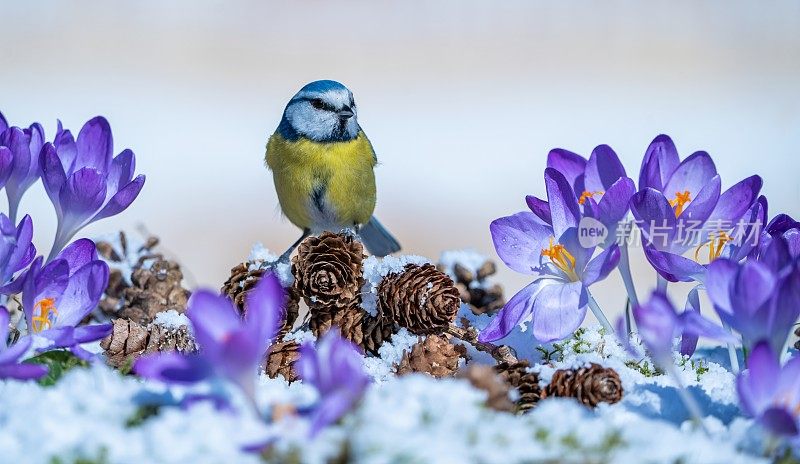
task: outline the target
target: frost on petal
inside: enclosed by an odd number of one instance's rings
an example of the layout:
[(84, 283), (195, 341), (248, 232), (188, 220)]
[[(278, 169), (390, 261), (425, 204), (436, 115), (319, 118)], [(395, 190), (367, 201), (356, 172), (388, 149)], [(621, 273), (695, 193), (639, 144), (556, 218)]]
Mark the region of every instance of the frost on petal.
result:
[(539, 263), (539, 258), (543, 245), (552, 233), (550, 229), (537, 220), (533, 213), (521, 212), (512, 216), (504, 217), (494, 220), (489, 227), (497, 254), (510, 269), (525, 274), (535, 274)]

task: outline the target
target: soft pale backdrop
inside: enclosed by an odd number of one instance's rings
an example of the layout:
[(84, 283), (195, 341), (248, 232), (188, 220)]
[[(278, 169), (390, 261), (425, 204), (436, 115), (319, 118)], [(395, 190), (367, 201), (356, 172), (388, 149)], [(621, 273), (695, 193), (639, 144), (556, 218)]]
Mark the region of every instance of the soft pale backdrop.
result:
[[(338, 79), (354, 90), (360, 109), (360, 121), (378, 152), (379, 217), (399, 237), (407, 252), (436, 258), (442, 249), (469, 247), (493, 255), (487, 225), (493, 218), (524, 209), (524, 194), (544, 195), (542, 176), (547, 150), (558, 145), (587, 155), (595, 144), (608, 143), (617, 150), (635, 180), (643, 151), (654, 136), (664, 131), (674, 138), (683, 157), (701, 148), (714, 155), (725, 187), (754, 172), (763, 176), (772, 211), (800, 215), (799, 150), (800, 138), (800, 2), (588, 2), (290, 2), (183, 1), (91, 2), (3, 2), (0, 14), (0, 109), (13, 125), (41, 121), (52, 138), (57, 117), (76, 132), (91, 115), (107, 115), (114, 131), (117, 152), (130, 146), (148, 180), (138, 201), (124, 214), (89, 227), (87, 235), (144, 225), (183, 263), (193, 283), (218, 286), (257, 240), (281, 252), (299, 233), (280, 217), (270, 176), (263, 166), (263, 148), (289, 97), (306, 82), (322, 78)], [(40, 184), (23, 201), (23, 211), (33, 214), (40, 248), (47, 249), (55, 220)], [(624, 299), (617, 274), (597, 288), (598, 298), (612, 314)], [(654, 273), (639, 261), (633, 265), (642, 292), (654, 281)], [(526, 281), (504, 269), (500, 275), (511, 293)]]

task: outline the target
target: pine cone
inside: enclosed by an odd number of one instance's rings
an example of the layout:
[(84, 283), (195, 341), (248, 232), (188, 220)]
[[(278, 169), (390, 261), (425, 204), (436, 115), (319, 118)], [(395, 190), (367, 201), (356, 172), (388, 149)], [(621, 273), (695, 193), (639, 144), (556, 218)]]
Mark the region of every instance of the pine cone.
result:
[[(797, 340), (794, 345), (795, 349), (800, 350), (800, 340)], [(794, 334), (798, 337), (800, 337), (800, 327), (799, 327), (795, 330)]]
[(317, 305), (337, 307), (341, 308), (349, 306), (359, 297), (363, 281), (362, 262), (365, 256), (363, 246), (352, 235), (323, 232), (320, 236), (306, 238), (298, 247), (298, 253), (293, 259), (293, 271), (296, 286), (309, 307)]
[(421, 266), (409, 264), (402, 273), (388, 275), (380, 283), (378, 289), (378, 301), (382, 311), (390, 313), (395, 322), (417, 335), (440, 334), (444, 332), (455, 318), (460, 305), (459, 293), (451, 279), (432, 265), (426, 264)]
[[(266, 271), (254, 262), (246, 262), (238, 265), (231, 270), (231, 275), (222, 286), (221, 293), (229, 297), (234, 303), (236, 307), (243, 316), (245, 312), (245, 302), (247, 294), (254, 288)], [(300, 297), (295, 287), (287, 288), (286, 318), (282, 328), (278, 335), (278, 339), (289, 332), (292, 328), (299, 315), (299, 305)]]
[(459, 368), (459, 359), (466, 357), (466, 348), (461, 345), (453, 345), (443, 336), (430, 335), (419, 341), (411, 347), (411, 352), (404, 352), (402, 359), (396, 369), (397, 375), (403, 375), (415, 372), (425, 373), (437, 378), (454, 376)]
[(504, 380), (491, 366), (485, 365), (471, 364), (467, 369), (460, 372), (459, 377), (467, 379), (473, 387), (485, 391), (488, 396), (486, 402), (487, 407), (500, 411), (512, 412), (515, 411), (515, 404), (510, 400), (509, 395), (510, 387)]
[(573, 397), (587, 406), (595, 407), (601, 402), (612, 404), (621, 401), (623, 394), (623, 389), (620, 378), (615, 370), (593, 363), (586, 367), (582, 367), (578, 369), (561, 369), (556, 371), (546, 389), (546, 396), (567, 397)]
[(157, 237), (149, 237), (144, 244), (132, 253), (129, 247), (126, 234), (120, 230), (117, 243), (113, 243), (106, 241), (97, 241), (96, 246), (99, 256), (110, 265), (109, 280), (104, 296), (97, 306), (105, 313), (114, 317), (121, 308), (124, 301), (124, 291), (131, 286), (128, 281), (130, 275), (124, 275), (118, 267), (141, 267), (141, 263), (147, 259), (157, 257), (153, 251), (160, 241)]
[(358, 345), (362, 345), (364, 338), (363, 330), (365, 313), (357, 303), (351, 306), (343, 308), (339, 308), (335, 306), (329, 306), (315, 305), (310, 308), (310, 319), (309, 323), (312, 333), (319, 339), (333, 326), (337, 327), (342, 337), (347, 339)]
[(535, 407), (538, 402), (543, 398), (543, 393), (539, 383), (539, 379), (538, 374), (528, 371), (529, 365), (526, 361), (520, 361), (512, 363), (504, 362), (496, 364), (495, 369), (507, 384), (517, 390), (519, 396), (516, 402), (516, 412), (520, 413), (524, 413)]
[(147, 324), (152, 321), (159, 312), (173, 309), (180, 313), (185, 312), (190, 292), (181, 286), (183, 275), (177, 263), (161, 258), (157, 258), (149, 268), (140, 267), (135, 269), (131, 275), (132, 287), (125, 289), (121, 310), (117, 313), (118, 317), (130, 319), (141, 324)]
[[(456, 283), (456, 287), (459, 291), (460, 297), (463, 303), (468, 304), (473, 313), (477, 315), (487, 313), (491, 314), (502, 308), (505, 304), (502, 285), (496, 284), (491, 284), (486, 280), (496, 273), (496, 265), (493, 261), (487, 260), (474, 272), (457, 262), (453, 267), (450, 275)], [(439, 264), (437, 268), (445, 273), (445, 265)]]
[(372, 316), (365, 314), (363, 321), (363, 339), (362, 346), (367, 353), (378, 355), (378, 350), (385, 341), (390, 341), (391, 337), (394, 332), (394, 324), (390, 317), (380, 314), (377, 316)]
[(186, 326), (182, 326), (176, 329), (172, 329), (155, 324), (146, 327), (134, 321), (119, 318), (114, 320), (112, 333), (101, 341), (101, 346), (104, 350), (109, 364), (118, 368), (134, 360), (143, 354), (157, 352), (176, 351), (184, 353), (196, 351), (197, 347)]
[(299, 378), (293, 367), (295, 362), (300, 358), (300, 354), (299, 350), (300, 346), (297, 342), (291, 340), (287, 341), (277, 342), (272, 345), (268, 353), (267, 359), (265, 363), (265, 372), (271, 378), (275, 378), (279, 375), (283, 376), (286, 381), (290, 383), (295, 381)]

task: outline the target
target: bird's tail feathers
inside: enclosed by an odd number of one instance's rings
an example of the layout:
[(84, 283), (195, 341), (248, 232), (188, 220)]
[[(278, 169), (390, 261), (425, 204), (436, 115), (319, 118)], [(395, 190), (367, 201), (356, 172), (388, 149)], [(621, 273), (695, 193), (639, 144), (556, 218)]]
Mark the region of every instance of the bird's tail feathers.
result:
[(359, 230), (359, 234), (368, 251), (374, 256), (383, 257), (398, 251), (402, 248), (397, 240), (390, 234), (373, 215), (367, 224), (363, 225)]

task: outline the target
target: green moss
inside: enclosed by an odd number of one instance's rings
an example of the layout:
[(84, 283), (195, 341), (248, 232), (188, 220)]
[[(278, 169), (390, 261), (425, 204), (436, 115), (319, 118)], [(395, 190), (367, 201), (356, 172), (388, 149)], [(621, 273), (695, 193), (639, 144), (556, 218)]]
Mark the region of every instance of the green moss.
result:
[(40, 364), (48, 367), (49, 371), (47, 375), (38, 380), (38, 383), (43, 386), (52, 386), (67, 372), (72, 369), (78, 367), (84, 368), (88, 366), (88, 363), (78, 358), (68, 351), (64, 350), (53, 350), (41, 354), (27, 360), (24, 362), (35, 364)]
[(141, 425), (148, 419), (155, 416), (159, 413), (160, 407), (155, 405), (145, 405), (139, 407), (125, 422), (126, 427), (130, 428), (137, 427)]

